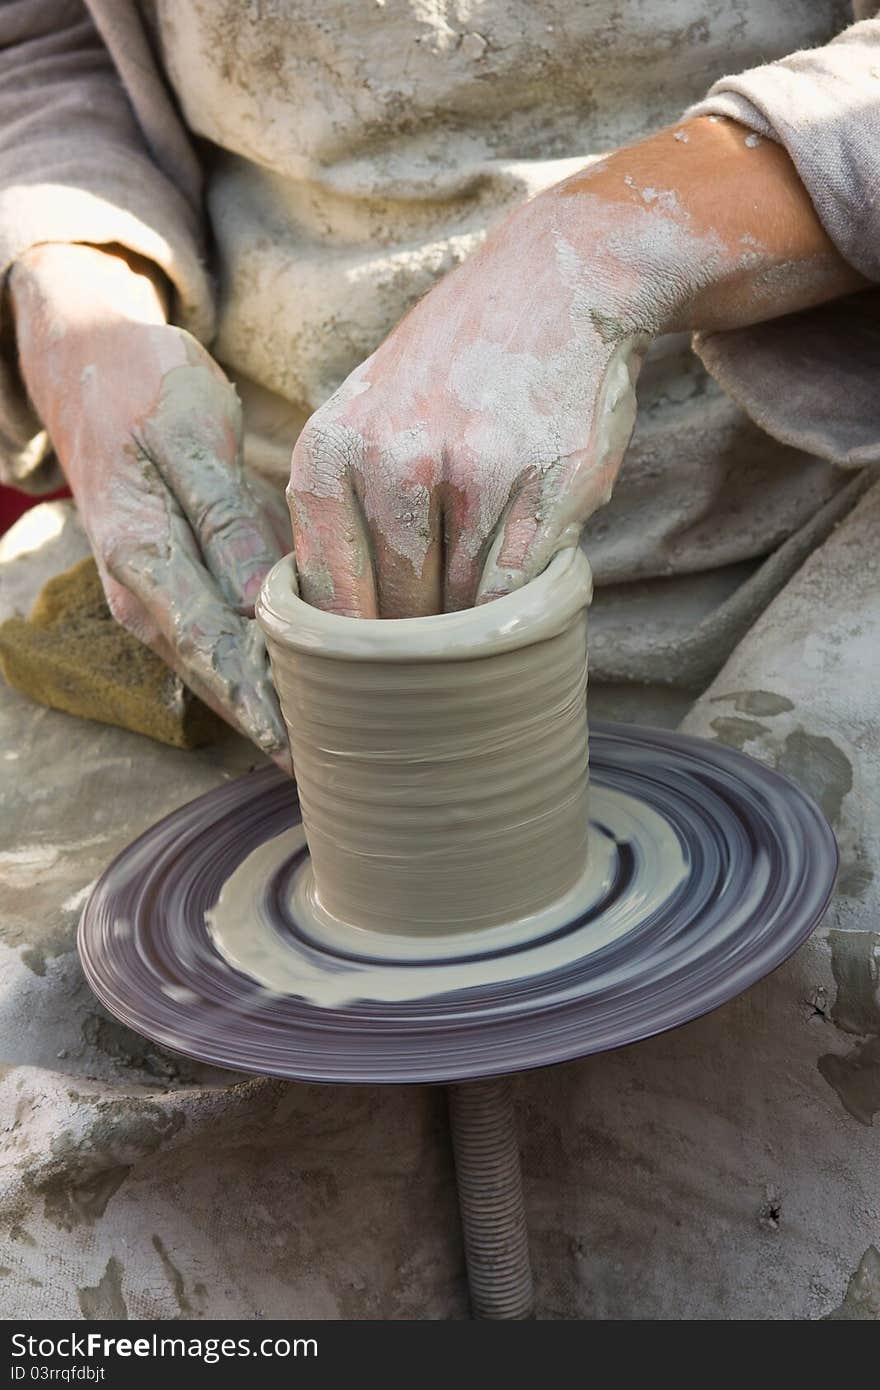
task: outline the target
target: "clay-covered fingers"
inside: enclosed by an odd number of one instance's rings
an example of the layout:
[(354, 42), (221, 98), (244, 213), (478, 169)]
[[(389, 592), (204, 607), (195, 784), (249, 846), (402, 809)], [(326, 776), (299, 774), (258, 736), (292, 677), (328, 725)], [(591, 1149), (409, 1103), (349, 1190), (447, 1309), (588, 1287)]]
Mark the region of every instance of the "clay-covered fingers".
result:
[(300, 490), (291, 485), (287, 491), (291, 517), (294, 550), (300, 594), (306, 602), (318, 608), (344, 616), (364, 618), (376, 617), (378, 613), (371, 547), (357, 501), (350, 486), (337, 496), (320, 496), (306, 489)]
[(312, 606), (344, 616), (367, 618), (377, 616), (377, 597), (374, 579), (372, 549), (360, 499), (353, 483), (353, 465), (359, 454), (359, 441), (345, 429), (323, 424), (319, 416), (313, 416), (301, 433), (292, 453), (290, 481), (285, 493), (291, 516), (293, 543), (300, 594)]
[(434, 614), (443, 609), (444, 512), (441, 491), (436, 484), (439, 469), (432, 457), (408, 457), (404, 466), (366, 431), (359, 432), (322, 417), (327, 407), (307, 424), (294, 450), (287, 496), (291, 514), (297, 570), (303, 599), (317, 607), (346, 616), (388, 618)]
[(289, 548), (283, 502), (257, 481), (248, 479), (241, 465), (241, 408), (233, 388), (212, 364), (184, 364), (166, 373), (156, 408), (138, 427), (135, 436), (138, 449), (153, 466), (178, 503), (223, 599), (242, 615), (252, 617), (257, 594), (269, 569)]
[[(184, 514), (170, 494), (160, 497), (154, 492), (141, 497), (148, 514), (163, 508), (164, 525), (158, 515), (148, 515), (135, 539), (118, 538), (102, 552), (102, 568), (109, 579), (108, 596), (115, 616), (162, 655), (200, 698), (278, 763), (289, 766), (288, 740), (273, 685), (263, 638), (256, 622), (241, 615), (225, 601), (218, 584), (203, 563), (199, 547)], [(113, 592), (117, 586), (126, 593), (123, 599)]]
[[(620, 349), (603, 344), (594, 379), (585, 381), (583, 395), (564, 409), (553, 404), (551, 370), (532, 366), (512, 384), (493, 357), (490, 370), (468, 383), (463, 399), (450, 399), (439, 390), (440, 404), (434, 402), (427, 387), (402, 406), (406, 383), (384, 378), (374, 357), (369, 381), (363, 371), (311, 418), (295, 447), (288, 493), (302, 597), (319, 608), (360, 618), (417, 616), (464, 608), (505, 595), (541, 573), (557, 551), (576, 545), (583, 522), (608, 499), (635, 421), (635, 385), (643, 349), (641, 340), (627, 341)], [(528, 412), (513, 408), (525, 397), (531, 403)]]
[(541, 573), (559, 550), (577, 545), (581, 528), (588, 512), (583, 514), (572, 496), (571, 483), (573, 470), (567, 461), (561, 460), (541, 473), (530, 470), (515, 490), (490, 538), (473, 602), (479, 604), (489, 602), (520, 587)]
[(646, 345), (641, 339), (613, 352), (606, 364), (594, 402), (587, 413), (582, 448), (571, 434), (558, 452), (547, 452), (548, 462), (531, 467), (518, 477), (488, 549), (477, 589), (477, 603), (488, 602), (524, 584), (543, 571), (557, 552), (577, 544), (583, 524), (597, 509), (608, 502), (635, 423), (637, 407), (635, 388)]
[(445, 551), (444, 515), (442, 485), (438, 484), (439, 469), (435, 459), (428, 455), (409, 459), (405, 467), (395, 468), (393, 458), (374, 445), (367, 453), (361, 477), (362, 506), (369, 525), (378, 612), (382, 618), (418, 617), (439, 613), (443, 608), (443, 574)]

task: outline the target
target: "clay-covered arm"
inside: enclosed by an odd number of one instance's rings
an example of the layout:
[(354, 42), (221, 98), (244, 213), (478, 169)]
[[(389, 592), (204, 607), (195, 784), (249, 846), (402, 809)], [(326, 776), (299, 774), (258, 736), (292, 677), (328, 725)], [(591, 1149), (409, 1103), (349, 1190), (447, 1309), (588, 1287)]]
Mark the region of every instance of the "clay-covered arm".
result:
[[(201, 259), (201, 212), (195, 190), (186, 186), (185, 157), (158, 122), (162, 103), (153, 102), (155, 129), (145, 133), (112, 58), (85, 5), (75, 0), (21, 0), (0, 6), (0, 286), (13, 265), (33, 247), (48, 243), (118, 244), (157, 266), (175, 292), (175, 317), (199, 337), (209, 337), (212, 330), (212, 295)], [(47, 490), (61, 481), (47, 437), (22, 388), (12, 350), (0, 359), (0, 480), (34, 492)], [(135, 6), (127, 0), (95, 6), (104, 13), (114, 43), (138, 73), (142, 89), (149, 80), (149, 59)], [(0, 335), (9, 347), (8, 296), (0, 296)]]
[(693, 119), (599, 161), (523, 206), (499, 225), (475, 254), (434, 288), (310, 421), (294, 450), (289, 493), (303, 596), (318, 606), (353, 615), (415, 615), (468, 606), (511, 590), (541, 571), (556, 550), (575, 543), (583, 523), (610, 495), (635, 420), (635, 386), (644, 353), (654, 335), (678, 329), (739, 329), (846, 295), (866, 283), (834, 249), (786, 152), (733, 121)]
[[(621, 237), (629, 238), (627, 252), (630, 274), (644, 268), (648, 329), (717, 331), (737, 328), (808, 308), (865, 287), (869, 282), (843, 258), (826, 231), (786, 149), (724, 117), (695, 117), (614, 154), (559, 186), (558, 193), (568, 199), (599, 200), (603, 216), (618, 219)], [(594, 227), (585, 202), (584, 237), (579, 243), (583, 255)]]

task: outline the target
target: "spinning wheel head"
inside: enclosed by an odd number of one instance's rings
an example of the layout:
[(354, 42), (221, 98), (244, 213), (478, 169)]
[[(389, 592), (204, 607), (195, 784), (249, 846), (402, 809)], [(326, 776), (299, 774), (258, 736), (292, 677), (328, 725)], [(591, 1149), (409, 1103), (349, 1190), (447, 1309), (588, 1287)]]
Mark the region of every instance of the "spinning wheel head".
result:
[[(166, 1046), (215, 1065), (311, 1081), (388, 1083), (463, 1080), (546, 1065), (629, 1043), (685, 1022), (722, 1004), (780, 964), (813, 930), (828, 905), (836, 874), (837, 852), (833, 834), (815, 804), (786, 779), (732, 749), (671, 733), (596, 724), (591, 732), (591, 867), (549, 914), (494, 928), (475, 943), (463, 935), (444, 938), (432, 955), (372, 929), (352, 942), (310, 909), (308, 865), (290, 780), (272, 769), (250, 775), (199, 798), (152, 827), (113, 862), (94, 889), (80, 920), (79, 947), (86, 975), (101, 1000), (121, 1021)], [(233, 892), (236, 875), (252, 855), (264, 856), (267, 873), (250, 906)]]

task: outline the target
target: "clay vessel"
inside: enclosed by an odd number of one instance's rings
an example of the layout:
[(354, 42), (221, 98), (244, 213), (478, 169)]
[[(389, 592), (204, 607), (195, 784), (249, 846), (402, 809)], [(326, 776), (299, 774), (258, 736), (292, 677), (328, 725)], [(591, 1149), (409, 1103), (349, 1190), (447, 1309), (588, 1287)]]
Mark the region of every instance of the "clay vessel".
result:
[(588, 834), (587, 645), (586, 610), (591, 594), (590, 568), (580, 549), (558, 553), (541, 576), (514, 593), (467, 611), (410, 619), (372, 620), (334, 616), (310, 606), (297, 596), (293, 557), (280, 561), (265, 580), (256, 613), (267, 640), (274, 679), (287, 726), (318, 898), (324, 910), (351, 927), (417, 935), (469, 931), (527, 917), (563, 895), (585, 869)]

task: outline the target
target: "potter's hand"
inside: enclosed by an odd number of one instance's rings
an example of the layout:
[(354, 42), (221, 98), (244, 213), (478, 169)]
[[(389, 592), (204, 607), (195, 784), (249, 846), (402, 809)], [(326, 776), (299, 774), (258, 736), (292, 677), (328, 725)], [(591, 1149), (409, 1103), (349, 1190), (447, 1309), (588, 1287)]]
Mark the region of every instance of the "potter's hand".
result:
[(636, 377), (644, 350), (654, 334), (675, 329), (736, 327), (821, 302), (862, 285), (828, 240), (784, 150), (730, 122), (699, 118), (601, 160), (514, 212), (465, 263), (437, 285), (307, 424), (294, 452), (289, 496), (302, 594), (316, 606), (356, 616), (406, 616), (468, 606), (513, 589), (542, 570), (557, 549), (576, 542), (582, 522), (609, 497), (634, 422)]
[(12, 271), (11, 286), (20, 363), (29, 394), (50, 435), (86, 526), (113, 615), (142, 641), (158, 652), (202, 699), (280, 763), (287, 759), (287, 744), (253, 607), (263, 577), (290, 544), (284, 507), (241, 472), (241, 411), (233, 388), (206, 352), (186, 333), (165, 323), (161, 292), (147, 273), (122, 258), (88, 246), (50, 246), (33, 249)]
[(582, 521), (608, 497), (636, 416), (634, 385), (649, 331), (647, 322), (628, 321), (620, 267), (612, 251), (585, 261), (573, 242), (569, 207), (540, 198), (514, 214), (490, 240), (415, 307), (381, 346), (312, 417), (295, 446), (289, 492), (301, 596), (317, 606), (356, 616), (413, 616), (469, 607), (513, 589), (541, 571), (559, 548), (576, 544)]

